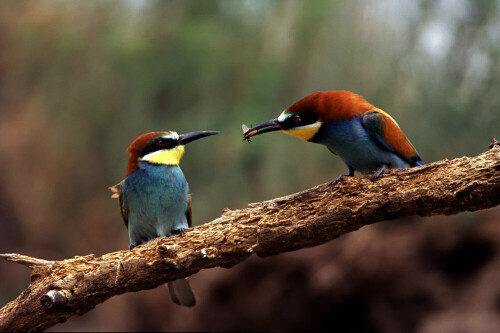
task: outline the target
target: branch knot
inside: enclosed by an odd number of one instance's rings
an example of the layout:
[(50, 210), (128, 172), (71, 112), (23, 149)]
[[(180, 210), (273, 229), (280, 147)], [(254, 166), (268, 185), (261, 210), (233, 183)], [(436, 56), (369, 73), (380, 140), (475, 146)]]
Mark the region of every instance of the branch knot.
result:
[(52, 290), (51, 290), (42, 296), (41, 295), (40, 301), (42, 305), (43, 306), (48, 309), (55, 309), (60, 308), (66, 304), (67, 302), (67, 298), (63, 293), (62, 291)]

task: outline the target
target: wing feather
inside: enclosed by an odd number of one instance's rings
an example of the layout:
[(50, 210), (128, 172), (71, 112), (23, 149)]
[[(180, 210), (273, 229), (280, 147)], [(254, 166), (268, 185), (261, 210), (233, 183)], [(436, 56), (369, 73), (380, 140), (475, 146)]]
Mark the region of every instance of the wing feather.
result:
[(129, 210), (128, 208), (128, 204), (122, 193), (122, 188), (124, 180), (121, 181), (121, 182), (113, 186), (109, 187), (112, 193), (112, 198), (118, 198), (119, 200), (119, 206), (122, 218), (125, 225), (128, 229), (128, 214)]
[(394, 153), (409, 163), (411, 166), (422, 165), (423, 163), (417, 152), (393, 118), (383, 111), (379, 109), (365, 113), (363, 117), (363, 126), (373, 139), (386, 149)]

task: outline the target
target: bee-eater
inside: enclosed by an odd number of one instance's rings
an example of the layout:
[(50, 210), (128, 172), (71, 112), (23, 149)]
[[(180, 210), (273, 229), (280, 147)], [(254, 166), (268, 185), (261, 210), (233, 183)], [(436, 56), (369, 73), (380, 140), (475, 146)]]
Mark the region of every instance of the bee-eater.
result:
[[(129, 235), (131, 249), (154, 238), (162, 236), (170, 236), (174, 234), (181, 234), (192, 225), (192, 216), (191, 201), (188, 184), (179, 164), (184, 152), (184, 145), (195, 140), (208, 136), (217, 134), (220, 132), (210, 131), (192, 132), (180, 135), (175, 132), (153, 132), (140, 135), (128, 148), (129, 158), (126, 173), (126, 178), (117, 185), (110, 187), (114, 196), (119, 198), (121, 214)], [(196, 300), (187, 278), (174, 281), (167, 284), (172, 301), (179, 305), (188, 306), (195, 305)]]
[(349, 173), (338, 177), (331, 185), (337, 184), (344, 176), (354, 176), (355, 171), (363, 173), (372, 173), (371, 180), (375, 179), (387, 168), (405, 168), (423, 165), (421, 158), (393, 118), (385, 112), (366, 101), (363, 97), (348, 91), (329, 91), (313, 93), (299, 100), (283, 111), (279, 117), (268, 121), (249, 129), (243, 124), (244, 140), (248, 140), (253, 136), (268, 132), (281, 130), (286, 133), (307, 141), (324, 145), (334, 154), (339, 155), (348, 168)]

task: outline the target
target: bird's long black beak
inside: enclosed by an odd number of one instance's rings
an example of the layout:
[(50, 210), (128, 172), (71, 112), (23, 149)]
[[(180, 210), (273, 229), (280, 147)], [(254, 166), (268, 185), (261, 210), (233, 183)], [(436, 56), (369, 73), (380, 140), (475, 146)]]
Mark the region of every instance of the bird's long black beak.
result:
[(244, 135), (243, 133), (243, 138), (244, 140), (248, 140), (253, 136), (261, 134), (268, 132), (281, 130), (282, 128), (281, 124), (280, 123), (277, 118), (275, 118), (249, 129), (244, 125), (243, 124)]
[(215, 135), (221, 133), (218, 131), (200, 131), (196, 132), (191, 132), (179, 135), (178, 144), (183, 145), (201, 138), (208, 136)]

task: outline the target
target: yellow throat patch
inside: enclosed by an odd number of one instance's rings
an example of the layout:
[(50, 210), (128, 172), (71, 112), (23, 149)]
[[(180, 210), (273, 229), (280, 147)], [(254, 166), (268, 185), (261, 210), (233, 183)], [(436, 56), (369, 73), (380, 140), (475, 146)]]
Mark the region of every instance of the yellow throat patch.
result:
[(156, 151), (146, 155), (140, 159), (154, 164), (173, 165), (179, 165), (181, 159), (184, 153), (184, 145), (179, 145), (172, 149), (168, 149)]
[(305, 126), (299, 127), (294, 129), (282, 130), (284, 132), (290, 135), (292, 135), (307, 141), (313, 138), (317, 133), (322, 124), (322, 123), (318, 121), (312, 124)]

